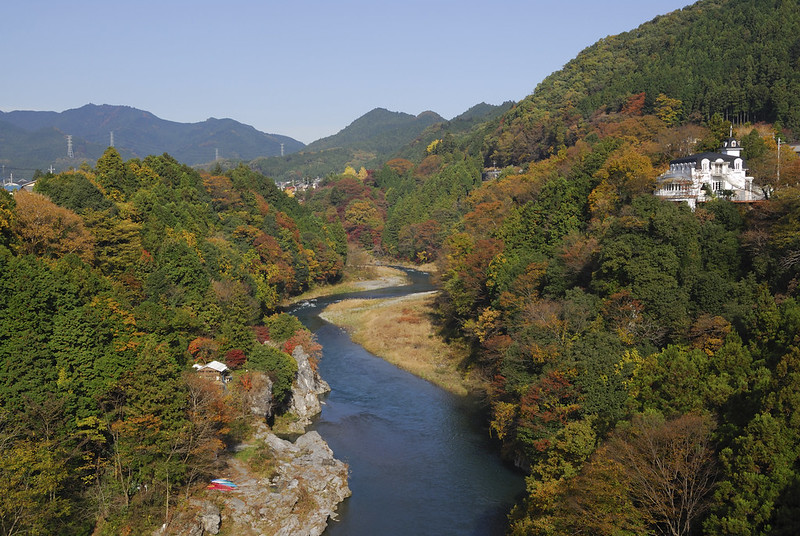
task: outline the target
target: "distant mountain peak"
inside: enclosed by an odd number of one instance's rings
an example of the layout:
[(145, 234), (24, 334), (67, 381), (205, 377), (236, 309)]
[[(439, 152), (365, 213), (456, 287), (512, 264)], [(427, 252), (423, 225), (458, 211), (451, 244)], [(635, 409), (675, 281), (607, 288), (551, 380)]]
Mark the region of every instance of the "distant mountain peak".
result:
[(438, 114), (431, 111), (425, 111), (416, 116), (407, 113), (391, 111), (385, 108), (378, 107), (371, 110), (351, 123), (337, 134), (315, 141), (306, 147), (306, 151), (319, 151), (336, 147), (347, 148), (355, 148), (380, 154), (394, 152), (417, 137), (429, 126), (436, 123), (446, 121)]

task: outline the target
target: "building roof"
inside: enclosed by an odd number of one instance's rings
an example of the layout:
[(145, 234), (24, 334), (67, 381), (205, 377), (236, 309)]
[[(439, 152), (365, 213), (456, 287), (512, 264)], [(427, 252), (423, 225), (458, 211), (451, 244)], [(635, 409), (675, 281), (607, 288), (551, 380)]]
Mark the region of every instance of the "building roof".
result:
[(211, 362), (204, 365), (194, 364), (193, 366), (196, 370), (211, 369), (221, 373), (230, 370), (225, 364), (215, 360)]
[(735, 160), (743, 158), (730, 155), (726, 155), (721, 153), (707, 152), (699, 153), (676, 159), (670, 161), (670, 164), (692, 163), (699, 164), (704, 159), (708, 159), (711, 163), (721, 159), (732, 164)]

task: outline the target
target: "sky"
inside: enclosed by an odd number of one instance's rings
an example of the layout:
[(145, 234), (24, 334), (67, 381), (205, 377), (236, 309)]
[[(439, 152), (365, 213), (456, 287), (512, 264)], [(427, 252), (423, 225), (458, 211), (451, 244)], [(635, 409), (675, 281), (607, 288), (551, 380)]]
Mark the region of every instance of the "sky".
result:
[(479, 103), (497, 104), (525, 99), (542, 80), (600, 38), (628, 31), (657, 16), (689, 5), (689, 0), (571, 0), (567, 2), (536, 0), (260, 0), (121, 0), (115, 1), (29, 0), (2, 2), (0, 14), (0, 110), (64, 111), (90, 103), (133, 106), (170, 121), (193, 123), (212, 118), (232, 118), (264, 132), (289, 136), (304, 143), (337, 133), (358, 118), (376, 107), (415, 115), (431, 109), (449, 120)]

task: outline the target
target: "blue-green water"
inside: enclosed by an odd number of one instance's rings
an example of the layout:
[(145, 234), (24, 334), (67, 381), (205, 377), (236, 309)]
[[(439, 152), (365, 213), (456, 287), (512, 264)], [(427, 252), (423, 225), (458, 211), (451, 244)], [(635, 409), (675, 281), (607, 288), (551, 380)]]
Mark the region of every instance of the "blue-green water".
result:
[(411, 272), (414, 285), (320, 299), (304, 304), (292, 311), (313, 331), (324, 348), (319, 371), (332, 390), (314, 427), (330, 445), (336, 457), (349, 464), (352, 496), (339, 507), (338, 521), (331, 522), (325, 534), (330, 536), (453, 535), (503, 535), (506, 527), (506, 513), (524, 490), (524, 476), (502, 463), (486, 429), (486, 418), (474, 400), (457, 397), (374, 356), (352, 342), (344, 331), (319, 319), (317, 315), (327, 304), (348, 297), (388, 297), (432, 289), (426, 274)]

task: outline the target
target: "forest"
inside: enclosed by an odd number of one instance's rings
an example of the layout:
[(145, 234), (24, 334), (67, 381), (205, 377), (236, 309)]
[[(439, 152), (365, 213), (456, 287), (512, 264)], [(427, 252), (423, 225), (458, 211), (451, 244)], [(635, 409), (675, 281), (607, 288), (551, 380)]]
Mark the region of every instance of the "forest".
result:
[[(485, 401), (491, 407), (490, 433), (501, 442), (505, 456), (526, 470), (528, 497), (510, 513), (510, 534), (790, 534), (798, 514), (800, 386), (800, 304), (797, 300), (800, 255), (800, 160), (791, 150), (780, 153), (781, 181), (777, 183), (778, 139), (789, 133), (773, 124), (733, 125), (716, 114), (707, 122), (674, 124), (641, 93), (632, 95), (616, 111), (598, 110), (586, 124), (587, 136), (543, 159), (505, 169), (497, 180), (482, 181), (481, 154), (473, 154), (474, 140), (443, 138), (427, 146), (426, 156), (417, 162), (395, 158), (378, 171), (357, 173), (353, 168), (306, 195), (303, 205), (342, 223), (350, 241), (380, 254), (419, 263), (437, 262), (439, 293), (436, 313), (442, 334), (472, 347), (462, 371), (481, 379)], [(739, 204), (717, 197), (692, 212), (687, 205), (660, 200), (652, 195), (656, 177), (671, 159), (708, 145), (719, 147), (731, 131), (743, 143), (748, 164), (769, 198), (756, 204)]]
[(486, 163), (516, 164), (545, 157), (561, 144), (569, 145), (588, 134), (587, 119), (598, 110), (618, 110), (629, 95), (646, 92), (647, 107), (653, 107), (661, 94), (669, 98), (661, 104), (672, 123), (708, 121), (715, 113), (738, 124), (765, 121), (800, 135), (800, 15), (796, 0), (702, 0), (683, 9), (656, 18), (631, 31), (605, 38), (584, 50), (563, 68), (544, 79), (532, 94), (516, 105), (493, 135), (486, 139)]
[[(12, 197), (3, 191), (0, 206), (0, 361), (0, 444), (5, 460), (0, 472), (5, 491), (0, 499), (0, 534), (142, 534), (163, 523), (163, 505), (193, 493), (214, 470), (224, 447), (246, 436), (248, 424), (244, 401), (249, 388), (268, 376), (277, 405), (290, 393), (296, 365), (289, 354), (298, 343), (313, 351), (313, 338), (294, 318), (276, 311), (280, 301), (307, 288), (341, 278), (347, 246), (342, 225), (323, 221), (277, 189), (269, 179), (243, 166), (224, 174), (201, 174), (166, 155), (125, 161), (110, 147), (92, 170), (86, 166), (60, 175), (39, 174), (34, 192), (20, 190)], [(234, 370), (232, 386), (225, 392), (189, 373), (192, 365), (217, 359)]]
[[(285, 350), (314, 339), (278, 309), (283, 298), (341, 279), (349, 243), (387, 261), (437, 264), (436, 320), (442, 336), (471, 349), (460, 368), (479, 382), (489, 416), (486, 426), (507, 458), (526, 472), (527, 494), (508, 516), (510, 535), (794, 535), (800, 510), (800, 158), (785, 146), (800, 134), (797, 112), (800, 7), (795, 0), (704, 0), (590, 47), (504, 115), (462, 130), (436, 125), (373, 170), (345, 161), (341, 173), (327, 175), (321, 186), (288, 198), (268, 178), (246, 166), (200, 173), (165, 155), (125, 161), (110, 147), (94, 167), (38, 176), (35, 191), (0, 196), (0, 446), (7, 462), (0, 469), (6, 492), (0, 499), (0, 534), (120, 534), (158, 525), (162, 506), (192, 493), (224, 446), (247, 432), (237, 399), (223, 400), (186, 373), (193, 363), (217, 358), (238, 371), (233, 378), (242, 393), (259, 373), (271, 378), (279, 396), (290, 387), (293, 371)], [(671, 160), (694, 152), (715, 151), (730, 134), (742, 142), (746, 166), (767, 199), (747, 205), (716, 197), (694, 210), (652, 196), (657, 178)], [(483, 173), (496, 162), (497, 179)]]

